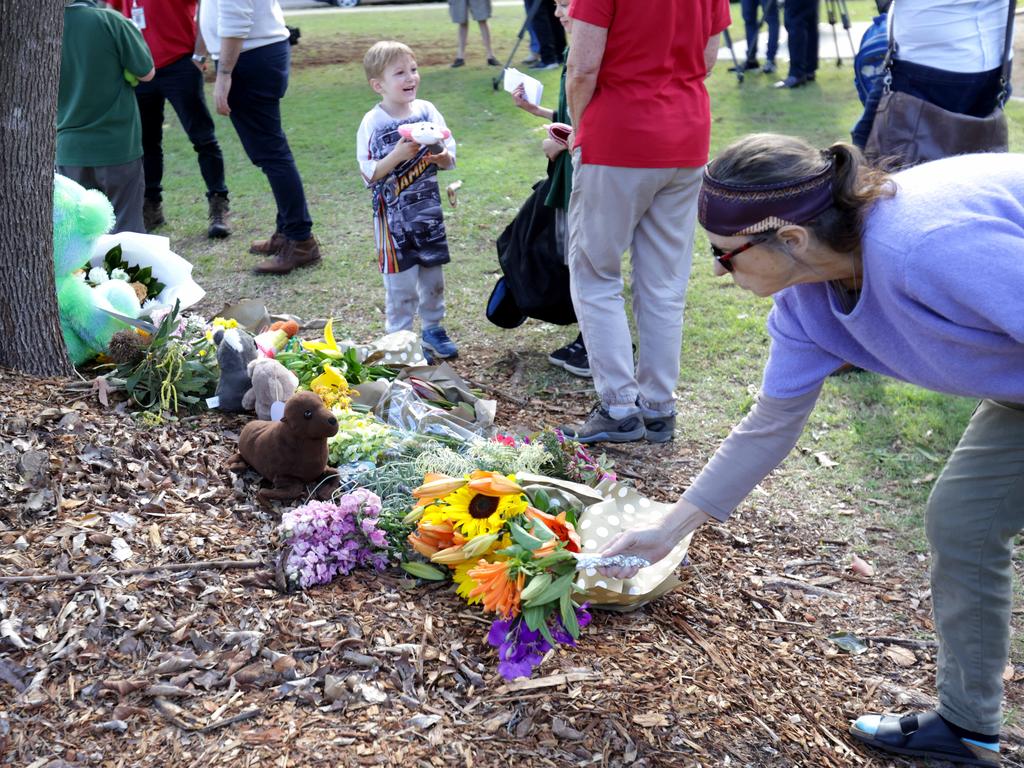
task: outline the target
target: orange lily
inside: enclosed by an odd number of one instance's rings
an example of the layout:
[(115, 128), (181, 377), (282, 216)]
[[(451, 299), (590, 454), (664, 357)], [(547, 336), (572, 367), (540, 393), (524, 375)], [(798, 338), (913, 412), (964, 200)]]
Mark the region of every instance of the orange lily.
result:
[(539, 559), (551, 554), (555, 551), (560, 541), (555, 537), (547, 540), (532, 553), (533, 559)]
[(451, 523), (447, 521), (436, 524), (427, 523), (421, 521), (417, 528), (408, 538), (410, 545), (418, 552), (428, 558), (440, 551), (458, 544), (465, 543), (466, 538), (455, 532)]
[(556, 516), (551, 515), (529, 506), (524, 512), (527, 517), (541, 522), (554, 533), (557, 538), (567, 543), (566, 549), (573, 552), (582, 552), (581, 539), (574, 527), (566, 518), (566, 514), (564, 510)]
[(424, 483), (412, 491), (413, 498), (418, 499), (416, 507), (427, 505), (463, 487), (467, 484), (467, 479), (453, 478), (437, 473), (427, 472), (424, 477)]
[(491, 563), (481, 559), (476, 567), (468, 571), (468, 576), (478, 584), (469, 594), (470, 598), (482, 597), (484, 609), (495, 612), (506, 618), (514, 617), (520, 613), (520, 597), (525, 581), (525, 573), (521, 571), (514, 580), (510, 578), (508, 561)]
[(499, 472), (476, 470), (470, 474), (468, 484), (470, 488), (479, 493), (490, 496), (503, 496), (523, 493), (522, 487)]

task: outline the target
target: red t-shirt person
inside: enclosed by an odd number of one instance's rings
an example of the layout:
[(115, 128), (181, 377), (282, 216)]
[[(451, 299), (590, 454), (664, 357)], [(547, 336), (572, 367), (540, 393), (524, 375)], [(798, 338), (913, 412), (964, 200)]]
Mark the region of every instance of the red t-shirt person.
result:
[(728, 0), (573, 0), (569, 15), (574, 19), (609, 30), (593, 97), (585, 109), (576, 131), (576, 145), (582, 147), (582, 161), (587, 164), (640, 168), (690, 168), (703, 166), (708, 160), (710, 137), (710, 102), (704, 82), (707, 73), (703, 54), (708, 40), (728, 27), (731, 20)]
[(196, 40), (196, 20), (197, 0), (114, 0), (111, 5), (140, 26), (143, 37), (149, 47), (157, 70), (194, 53)]

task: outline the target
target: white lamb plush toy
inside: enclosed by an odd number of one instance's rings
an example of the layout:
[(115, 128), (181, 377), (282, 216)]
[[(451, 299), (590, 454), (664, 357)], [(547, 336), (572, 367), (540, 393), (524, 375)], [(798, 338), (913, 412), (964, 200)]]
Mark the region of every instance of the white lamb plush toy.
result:
[(420, 145), (430, 147), (433, 154), (438, 154), (444, 150), (444, 141), (451, 136), (450, 130), (441, 127), (431, 122), (425, 121), (400, 125), (398, 131), (403, 138), (414, 141)]

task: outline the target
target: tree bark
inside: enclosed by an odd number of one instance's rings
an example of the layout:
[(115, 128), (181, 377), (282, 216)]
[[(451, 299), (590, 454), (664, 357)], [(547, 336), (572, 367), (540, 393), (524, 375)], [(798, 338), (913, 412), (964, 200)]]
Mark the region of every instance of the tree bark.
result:
[(64, 3), (53, 0), (0, 0), (0, 365), (35, 375), (70, 375), (73, 371), (60, 330), (53, 263), (53, 174), (55, 161), (56, 115)]

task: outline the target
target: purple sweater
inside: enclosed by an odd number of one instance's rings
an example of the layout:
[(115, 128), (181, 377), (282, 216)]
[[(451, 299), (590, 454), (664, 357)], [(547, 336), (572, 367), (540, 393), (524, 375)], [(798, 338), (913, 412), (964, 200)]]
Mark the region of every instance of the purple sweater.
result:
[(797, 285), (778, 292), (768, 323), (772, 345), (760, 396), (749, 414), (735, 427), (683, 497), (718, 520), (725, 520), (753, 487), (781, 462), (794, 446), (812, 410), (825, 377), (845, 361), (937, 391), (1024, 404), (1024, 156), (1011, 154), (952, 157), (897, 174), (898, 194), (876, 204), (869, 215), (863, 239), (864, 286), (853, 312), (844, 315), (831, 288), (825, 283)]
[(864, 282), (858, 303), (850, 314), (843, 314), (831, 289), (823, 283), (798, 285), (779, 292), (767, 324), (773, 342), (761, 389), (765, 395), (787, 399), (816, 390), (831, 371), (846, 362), (936, 391), (965, 396), (1024, 402), (1024, 156), (1015, 154), (960, 156), (923, 165), (895, 175), (898, 194), (875, 204), (868, 217), (862, 242)]

